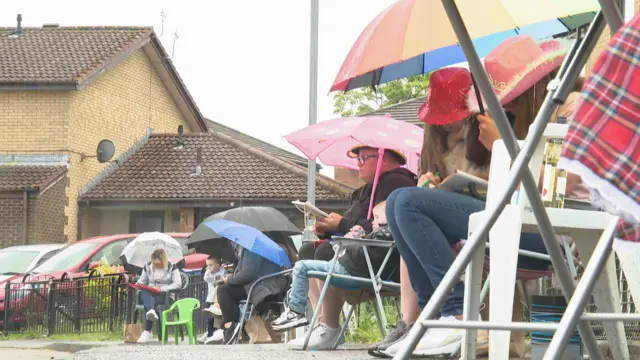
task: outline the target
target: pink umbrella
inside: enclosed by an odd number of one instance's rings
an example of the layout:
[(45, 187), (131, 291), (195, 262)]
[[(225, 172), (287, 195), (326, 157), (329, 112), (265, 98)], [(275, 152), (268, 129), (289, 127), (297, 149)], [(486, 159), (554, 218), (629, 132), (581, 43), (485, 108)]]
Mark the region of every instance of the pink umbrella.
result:
[[(358, 169), (357, 160), (347, 156), (347, 152), (356, 145), (363, 145), (379, 149), (379, 153), (383, 153), (385, 149), (393, 149), (401, 152), (407, 157), (407, 168), (416, 174), (423, 140), (423, 130), (417, 126), (406, 122), (395, 120), (388, 114), (384, 116), (347, 117), (332, 119), (305, 128), (285, 136), (286, 140), (300, 150), (311, 160), (319, 159), (323, 164), (331, 166)], [(374, 195), (376, 189), (382, 163), (382, 156), (379, 156), (377, 165), (368, 217), (371, 217)]]

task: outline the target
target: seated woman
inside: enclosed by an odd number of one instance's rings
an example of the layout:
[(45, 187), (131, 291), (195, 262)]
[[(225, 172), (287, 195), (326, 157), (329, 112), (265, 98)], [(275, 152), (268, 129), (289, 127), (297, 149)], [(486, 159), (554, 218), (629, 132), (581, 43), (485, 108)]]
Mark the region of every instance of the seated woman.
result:
[[(367, 183), (353, 192), (350, 205), (343, 217), (336, 214), (330, 214), (329, 218), (316, 222), (315, 233), (321, 238), (326, 238), (328, 234), (340, 233), (345, 234), (355, 225), (359, 225), (368, 233), (372, 231), (371, 219), (367, 218), (377, 163), (377, 149), (360, 146), (351, 150), (346, 156), (357, 158), (359, 179)], [(403, 187), (412, 187), (416, 185), (415, 174), (401, 166), (407, 163), (402, 153), (396, 150), (385, 150), (378, 186), (374, 195), (374, 206), (386, 200), (388, 195), (394, 190)], [(321, 320), (312, 331), (310, 343), (317, 349), (331, 346), (337, 340), (342, 344), (344, 339), (337, 339), (340, 329), (339, 324), (340, 312), (334, 310), (342, 307), (343, 302), (340, 290), (330, 287), (326, 294), (322, 305), (323, 313)], [(330, 261), (334, 255), (333, 247), (325, 241), (320, 243), (306, 243), (300, 249), (298, 255), (299, 260), (314, 260)], [(324, 283), (317, 279), (310, 279), (308, 296), (312, 306), (315, 307)], [(289, 343), (294, 347), (300, 345), (300, 337)]]
[(167, 254), (164, 249), (157, 249), (152, 252), (150, 262), (144, 266), (141, 276), (137, 282), (139, 284), (150, 286), (160, 291), (160, 293), (154, 293), (143, 289), (140, 294), (143, 305), (146, 312), (146, 319), (143, 332), (137, 342), (145, 343), (154, 339), (151, 332), (153, 323), (159, 320), (158, 313), (155, 308), (158, 305), (164, 305), (166, 298), (166, 293), (171, 291), (178, 290), (182, 287), (182, 282), (178, 267), (169, 262)]
[[(270, 324), (275, 331), (283, 331), (302, 326), (307, 325), (306, 311), (307, 297), (309, 289), (309, 282), (308, 271), (315, 271), (330, 272), (331, 261), (311, 260), (301, 260), (296, 263), (293, 272), (293, 282), (291, 286), (291, 292), (288, 309), (277, 319)], [(369, 272), (363, 248), (359, 245), (350, 245), (342, 249), (334, 268), (335, 274), (348, 275), (369, 278)], [(385, 206), (386, 202), (383, 201), (373, 208), (374, 220), (372, 224), (374, 230), (365, 238), (380, 240), (393, 241), (386, 225)], [(369, 247), (368, 251), (371, 263), (375, 272), (379, 269), (389, 249), (380, 247)], [(365, 236), (363, 228), (356, 224), (346, 237), (359, 238)], [(320, 344), (312, 343), (310, 338), (310, 346), (315, 348), (329, 346), (334, 344)], [(343, 306), (337, 306), (332, 309), (338, 316)]]
[[(486, 114), (477, 116), (479, 123), (479, 133), (472, 134), (469, 120), (453, 124), (450, 117), (437, 115), (435, 108), (427, 106), (425, 110), (426, 135), (431, 141), (425, 141), (423, 169), (427, 171), (419, 181), (420, 185), (430, 180), (429, 188), (416, 187), (398, 190), (391, 194), (388, 200), (387, 213), (390, 228), (402, 258), (406, 264), (411, 284), (417, 294), (419, 307), (423, 308), (453, 262), (454, 256), (450, 246), (467, 237), (469, 216), (485, 209), (485, 202), (464, 194), (444, 191), (435, 188), (442, 178), (433, 174), (438, 170), (443, 178), (458, 169), (479, 176), (487, 173), (492, 145), (500, 136), (494, 121)], [(557, 40), (539, 44), (527, 36), (517, 36), (504, 42), (485, 58), (485, 65), (490, 76), (499, 86), (497, 91), (518, 138), (523, 140), (541, 105), (546, 93), (546, 88), (567, 52)], [(412, 353), (417, 356), (449, 355), (459, 348), (463, 333), (461, 329), (429, 328)], [(440, 80), (441, 84), (446, 84), (447, 91), (458, 92), (467, 98), (467, 103), (472, 103), (476, 95), (469, 92), (472, 82), (467, 70), (450, 68), (433, 74), (431, 78), (433, 92), (439, 86), (435, 83), (441, 75), (449, 78)], [(461, 281), (453, 289), (441, 310), (439, 321), (454, 322), (462, 319), (464, 286)], [(547, 253), (540, 234), (522, 233), (519, 248), (540, 253)], [(518, 267), (535, 270), (547, 269), (549, 264), (545, 261), (523, 257), (518, 258)], [(401, 339), (382, 352), (391, 357), (406, 344)], [(569, 100), (563, 108), (557, 110), (553, 118), (570, 113), (573, 101)], [(567, 196), (577, 189), (578, 181), (574, 178), (567, 182)], [(466, 108), (460, 107), (456, 114), (471, 115)], [(430, 126), (451, 124), (448, 132), (441, 126)], [(478, 140), (484, 148), (476, 146)], [(448, 107), (440, 104), (439, 109)], [(457, 90), (453, 84), (459, 84)]]
[[(227, 343), (233, 336), (238, 322), (240, 318), (240, 311), (239, 307), (240, 301), (245, 300), (248, 292), (253, 284), (257, 279), (281, 271), (280, 267), (274, 263), (260, 256), (249, 251), (238, 245), (236, 248), (236, 255), (238, 259), (238, 263), (233, 274), (225, 276), (217, 290), (217, 299), (222, 313), (224, 334), (224, 342)], [(283, 293), (286, 289), (286, 280), (281, 275), (263, 280), (254, 287), (250, 301), (254, 306), (260, 304), (263, 300), (269, 296)]]

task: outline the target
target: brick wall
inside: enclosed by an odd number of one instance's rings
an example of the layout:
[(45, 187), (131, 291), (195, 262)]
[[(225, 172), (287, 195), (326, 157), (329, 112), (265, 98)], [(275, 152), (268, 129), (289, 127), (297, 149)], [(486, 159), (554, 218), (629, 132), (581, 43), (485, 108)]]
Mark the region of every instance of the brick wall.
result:
[(67, 220), (65, 214), (65, 208), (67, 204), (67, 198), (66, 194), (67, 186), (67, 179), (65, 175), (56, 182), (40, 192), (36, 201), (34, 214), (30, 216), (36, 218), (35, 231), (35, 236), (29, 238), (29, 243), (64, 243), (68, 241), (64, 231)]
[[(186, 133), (192, 131), (153, 67), (153, 65), (143, 50), (137, 50), (126, 61), (103, 74), (96, 82), (81, 90), (72, 93), (70, 102), (69, 125), (70, 148), (76, 151), (94, 154), (98, 142), (105, 138), (112, 140), (116, 147), (116, 156), (126, 151), (143, 136), (147, 128), (151, 128), (156, 132), (177, 132), (178, 125), (183, 125)], [(65, 211), (69, 220), (65, 231), (70, 240), (77, 240), (77, 200), (80, 189), (93, 179), (105, 167), (94, 159), (86, 159), (82, 162), (79, 155), (70, 154), (71, 158), (69, 192), (69, 205)]]
[(0, 153), (17, 153), (25, 151), (31, 152), (40, 150), (44, 151), (68, 149), (68, 127), (67, 123), (69, 108), (70, 92), (53, 91), (49, 92), (10, 92), (2, 91), (0, 95)]
[[(21, 245), (23, 242), (23, 205), (22, 194), (16, 193), (14, 198), (0, 198), (0, 248), (4, 248), (10, 246)], [(1, 195), (10, 195), (8, 194), (0, 194)]]

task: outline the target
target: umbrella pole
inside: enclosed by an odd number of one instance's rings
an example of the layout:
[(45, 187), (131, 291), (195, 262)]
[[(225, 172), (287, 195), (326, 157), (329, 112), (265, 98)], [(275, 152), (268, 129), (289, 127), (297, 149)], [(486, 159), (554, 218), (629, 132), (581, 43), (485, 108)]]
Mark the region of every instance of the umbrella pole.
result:
[[(318, 45), (319, 11), (319, 0), (311, 0), (311, 15), (310, 38), (310, 62), (309, 95), (309, 126), (316, 124), (317, 120), (317, 91), (318, 69)], [(315, 159), (308, 162), (308, 183), (307, 200), (315, 206), (316, 172), (317, 172)]]
[(384, 148), (378, 148), (378, 157), (376, 171), (374, 178), (373, 187), (372, 189), (370, 202), (369, 206), (367, 219), (371, 219), (372, 215), (372, 210), (374, 205), (375, 199), (375, 194), (379, 179), (385, 150)]

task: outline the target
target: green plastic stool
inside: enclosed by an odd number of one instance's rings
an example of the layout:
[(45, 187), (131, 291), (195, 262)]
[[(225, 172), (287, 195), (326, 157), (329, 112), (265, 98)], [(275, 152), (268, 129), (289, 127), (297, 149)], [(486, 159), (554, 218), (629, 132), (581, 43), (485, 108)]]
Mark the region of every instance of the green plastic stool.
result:
[[(193, 311), (201, 306), (198, 299), (190, 298), (185, 298), (177, 301), (168, 309), (162, 312), (162, 342), (163, 346), (167, 342), (168, 335), (166, 330), (168, 326), (174, 326), (174, 335), (176, 346), (178, 343), (178, 330), (179, 326), (186, 326), (190, 345), (195, 344), (195, 325), (193, 321)], [(169, 322), (167, 319), (167, 315), (175, 310), (176, 307), (178, 311), (178, 320)]]

